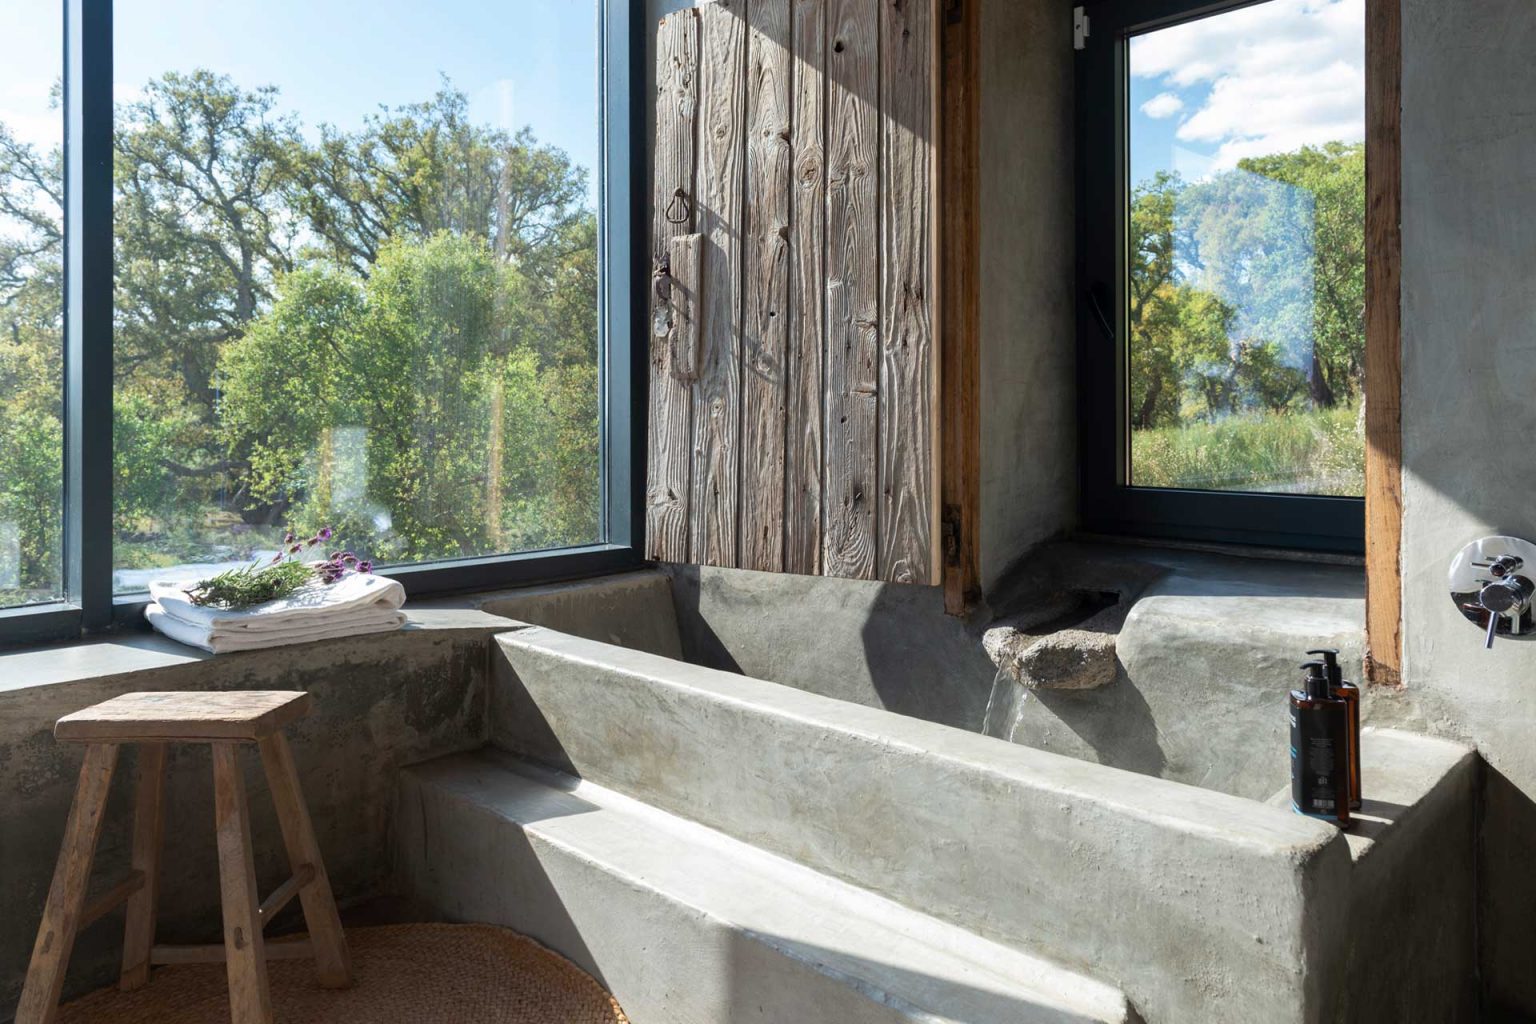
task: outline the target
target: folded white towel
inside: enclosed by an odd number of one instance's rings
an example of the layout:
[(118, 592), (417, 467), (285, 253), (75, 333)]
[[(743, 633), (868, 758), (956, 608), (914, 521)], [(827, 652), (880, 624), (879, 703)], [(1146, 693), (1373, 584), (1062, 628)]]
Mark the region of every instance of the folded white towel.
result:
[(156, 582), (149, 585), (153, 602), (146, 608), (146, 617), (154, 628), (177, 641), (215, 653), (253, 649), (387, 631), (400, 628), (407, 621), (400, 610), (406, 595), (398, 581), (370, 574), (350, 574), (332, 585), (314, 583), (285, 598), (238, 610), (195, 605), (187, 592), (196, 582)]
[(400, 582), (383, 576), (361, 573), (351, 573), (332, 584), (312, 584), (285, 598), (242, 609), (234, 610), (194, 604), (188, 594), (195, 582), (152, 582), (149, 589), (152, 599), (168, 614), (188, 624), (203, 627), (220, 634), (286, 630), (294, 623), (303, 623), (307, 629), (320, 616), (327, 618), (363, 610), (397, 610), (404, 604), (405, 594)]
[(153, 627), (171, 639), (216, 654), (356, 636), (400, 629), (408, 621), (401, 611), (369, 612), (346, 617), (326, 618), (308, 627), (296, 622), (289, 630), (273, 630), (214, 633), (206, 627), (190, 624), (170, 614), (155, 602), (146, 607), (146, 617)]

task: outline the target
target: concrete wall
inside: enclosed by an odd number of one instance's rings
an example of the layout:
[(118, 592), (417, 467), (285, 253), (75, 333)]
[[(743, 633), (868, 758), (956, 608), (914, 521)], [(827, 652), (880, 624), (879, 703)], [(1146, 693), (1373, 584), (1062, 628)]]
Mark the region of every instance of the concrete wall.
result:
[[(147, 636), (0, 656), (0, 903), (0, 1020), (14, 1008), (33, 945), (84, 749), (53, 740), (53, 724), (60, 716), (125, 692), (151, 690), (306, 689), (314, 695), (314, 712), (288, 730), (311, 815), (338, 899), (343, 905), (381, 894), (387, 874), (388, 824), (398, 767), (484, 743), (489, 637), (513, 624), (475, 612), (412, 611), (421, 628), (330, 643), (209, 658), (157, 637)], [(218, 941), (220, 925), (210, 757), (207, 746), (172, 746), (169, 764), (159, 935), (162, 941)], [(126, 874), (130, 839), (133, 747), (123, 748), (93, 876), (99, 892)], [(268, 892), (288, 875), (268, 788), (253, 751), (244, 761), (261, 891)], [(118, 912), (82, 933), (71, 967), (68, 994), (115, 979), (123, 925)], [(297, 900), (282, 916), (289, 925), (297, 921)]]
[(1403, 0), (1403, 290), (1405, 514), (1403, 548), (1406, 714), (1430, 728), (1475, 742), (1489, 763), (1483, 819), (1483, 979), (1491, 1011), (1536, 1016), (1536, 876), (1530, 871), (1536, 833), (1536, 642), (1500, 642), (1490, 653), (1448, 600), (1445, 576), (1448, 560), (1467, 542), (1493, 532), (1536, 538), (1536, 490), (1529, 439), (1536, 426), (1536, 125), (1536, 6), (1528, 0), (1488, 0), (1449, 4), (1439, 0)]
[(979, 553), (983, 588), (990, 591), (1007, 567), (1034, 545), (1071, 527), (1076, 518), (1075, 389), (1073, 58), (1070, 7), (1059, 0), (982, 0), (981, 10), (980, 99), (981, 135), (981, 512)]

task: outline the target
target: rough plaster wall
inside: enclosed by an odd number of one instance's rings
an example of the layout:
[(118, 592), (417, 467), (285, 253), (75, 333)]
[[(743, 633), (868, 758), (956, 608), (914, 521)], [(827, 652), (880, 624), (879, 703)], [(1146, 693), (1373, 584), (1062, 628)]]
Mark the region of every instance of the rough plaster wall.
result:
[(990, 591), (1002, 572), (1031, 546), (1073, 525), (1076, 505), (1075, 440), (1074, 210), (1073, 69), (1070, 8), (1057, 0), (981, 0), (981, 488), (980, 561), (983, 587)]
[(1536, 833), (1536, 642), (1500, 642), (1492, 652), (1482, 650), (1478, 631), (1461, 618), (1446, 595), (1445, 572), (1449, 559), (1464, 543), (1491, 532), (1536, 538), (1536, 490), (1533, 486), (1531, 435), (1536, 426), (1536, 286), (1536, 62), (1536, 6), (1528, 0), (1487, 0), (1449, 5), (1442, 0), (1404, 0), (1403, 106), (1404, 588), (1405, 681), (1425, 727), (1474, 741), (1490, 764), (1483, 819), (1483, 980), (1490, 1007), (1536, 1014), (1536, 878), (1529, 869)]

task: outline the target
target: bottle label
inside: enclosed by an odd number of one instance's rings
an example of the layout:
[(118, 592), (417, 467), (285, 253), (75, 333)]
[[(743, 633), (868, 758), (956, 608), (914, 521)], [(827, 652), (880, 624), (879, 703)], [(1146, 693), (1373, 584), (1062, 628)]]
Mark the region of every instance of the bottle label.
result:
[(1344, 756), (1348, 748), (1345, 733), (1348, 719), (1334, 708), (1323, 706), (1316, 707), (1292, 706), (1290, 710), (1291, 740), (1290, 746), (1293, 807), (1303, 814), (1337, 820), (1348, 801), (1347, 765)]

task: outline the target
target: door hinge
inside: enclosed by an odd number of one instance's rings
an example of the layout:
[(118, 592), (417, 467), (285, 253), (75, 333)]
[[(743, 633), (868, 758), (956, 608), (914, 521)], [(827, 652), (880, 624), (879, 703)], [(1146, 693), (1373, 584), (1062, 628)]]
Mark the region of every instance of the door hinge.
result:
[(1090, 19), (1082, 5), (1073, 9), (1073, 36), (1074, 50), (1084, 50), (1090, 33)]
[(959, 565), (961, 517), (959, 507), (952, 505), (945, 505), (942, 510), (941, 523), (941, 541), (943, 560), (946, 565), (955, 566)]

